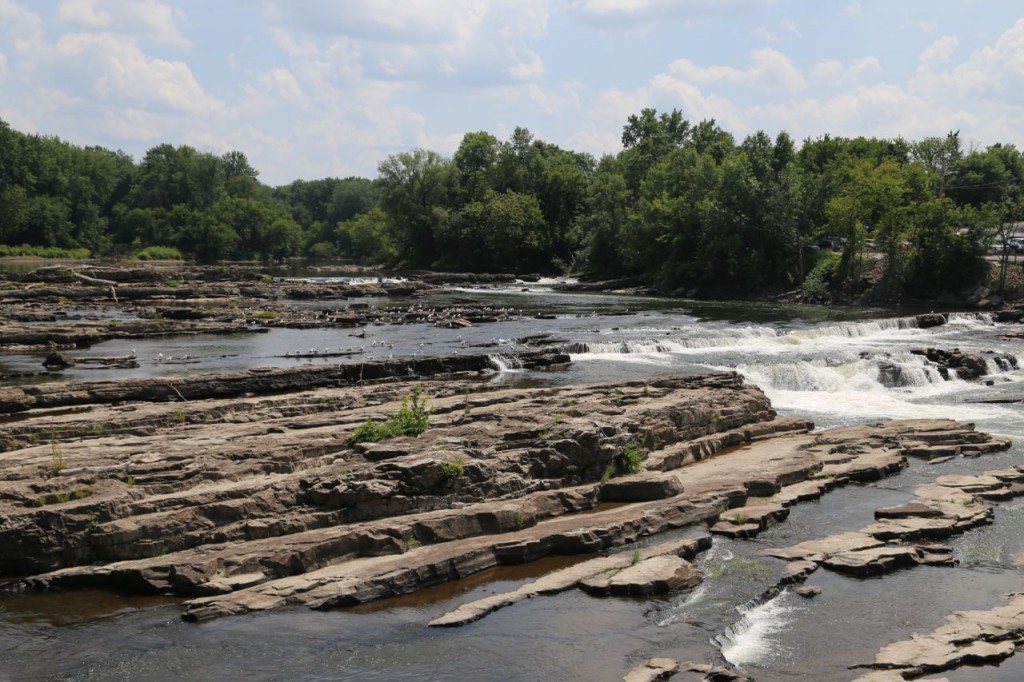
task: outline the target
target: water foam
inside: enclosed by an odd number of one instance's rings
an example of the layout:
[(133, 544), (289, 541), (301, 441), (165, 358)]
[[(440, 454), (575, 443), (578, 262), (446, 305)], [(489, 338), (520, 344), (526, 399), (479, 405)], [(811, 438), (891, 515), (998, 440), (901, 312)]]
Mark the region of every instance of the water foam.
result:
[(789, 604), (787, 598), (789, 592), (783, 591), (778, 595), (761, 603), (738, 608), (742, 617), (738, 622), (727, 628), (724, 634), (716, 637), (715, 641), (719, 646), (722, 654), (729, 663), (739, 668), (753, 664), (762, 665), (787, 654), (776, 636), (795, 618), (800, 609)]
[(497, 372), (501, 373), (518, 372), (522, 372), (522, 364), (517, 357), (501, 354), (488, 355), (488, 360)]

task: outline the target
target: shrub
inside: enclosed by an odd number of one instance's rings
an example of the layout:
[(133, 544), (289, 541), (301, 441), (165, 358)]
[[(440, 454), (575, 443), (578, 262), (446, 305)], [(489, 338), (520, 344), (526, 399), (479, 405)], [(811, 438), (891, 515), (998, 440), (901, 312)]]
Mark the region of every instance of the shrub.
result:
[(183, 260), (183, 255), (177, 248), (165, 246), (149, 246), (135, 253), (134, 258), (145, 261), (150, 260)]
[(414, 388), (411, 399), (407, 397), (403, 399), (402, 405), (398, 412), (392, 415), (384, 422), (374, 422), (369, 416), (365, 423), (356, 428), (348, 442), (352, 445), (362, 442), (375, 442), (401, 436), (417, 436), (426, 431), (429, 425), (430, 408), (426, 405), (426, 400), (421, 398), (422, 388), (418, 386)]
[(802, 287), (804, 298), (808, 300), (818, 300), (822, 301), (830, 299), (831, 288), (835, 285), (841, 262), (841, 255), (832, 251), (822, 252), (813, 269), (809, 272), (804, 281)]
[(443, 477), (448, 480), (454, 480), (461, 477), (465, 474), (465, 467), (462, 459), (444, 459), (438, 464)]
[(624, 445), (622, 452), (616, 458), (617, 469), (623, 474), (630, 474), (638, 472), (647, 457), (647, 453), (634, 441), (630, 441)]

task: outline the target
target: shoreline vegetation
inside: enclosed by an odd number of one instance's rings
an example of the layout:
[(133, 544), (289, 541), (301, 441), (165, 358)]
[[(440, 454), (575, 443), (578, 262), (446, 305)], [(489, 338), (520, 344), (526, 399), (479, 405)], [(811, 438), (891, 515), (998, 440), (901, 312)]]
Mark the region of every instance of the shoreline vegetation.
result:
[(374, 268), (486, 273), (571, 274), (583, 280), (632, 280), (651, 292), (694, 298), (752, 298), (765, 292), (810, 303), (892, 303), (907, 300), (963, 304), (982, 286), (991, 294), (985, 300), (1020, 298), (1023, 285), (1009, 245), (1024, 217), (1024, 157), (1012, 144), (965, 149), (957, 132), (921, 140), (823, 137), (796, 144), (787, 133), (758, 132), (739, 140), (711, 120), (691, 123), (678, 111), (646, 110), (628, 117), (621, 133), (623, 151), (599, 159), (537, 139), (529, 130), (518, 128), (504, 141), (485, 131), (467, 133), (451, 158), (423, 148), (391, 155), (379, 163), (377, 178), (323, 178), (274, 187), (264, 185), (242, 151), (217, 155), (185, 146), (157, 145), (137, 161), (120, 151), (76, 146), (55, 137), (23, 134), (0, 122), (0, 257), (101, 258), (107, 260), (183, 259), (198, 264), (252, 259), (269, 264), (291, 259), (340, 260)]

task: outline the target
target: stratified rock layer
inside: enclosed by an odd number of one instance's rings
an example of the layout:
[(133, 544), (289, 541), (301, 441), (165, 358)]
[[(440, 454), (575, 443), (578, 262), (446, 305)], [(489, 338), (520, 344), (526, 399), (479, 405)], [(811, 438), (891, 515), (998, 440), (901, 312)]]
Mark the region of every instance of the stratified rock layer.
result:
[[(848, 482), (877, 480), (906, 466), (905, 455), (914, 448), (956, 445), (979, 452), (1008, 445), (952, 421), (914, 421), (814, 433), (805, 419), (777, 419), (765, 395), (732, 372), (625, 384), (521, 389), (492, 388), (468, 379), (424, 380), (418, 384), (431, 407), (430, 427), (423, 435), (352, 445), (356, 427), (394, 415), (414, 389), (409, 381), (333, 386), (268, 395), (111, 404), (85, 385), (72, 409), (29, 409), (6, 429), (0, 479), (0, 573), (31, 576), (16, 588), (99, 587), (190, 596), (185, 615), (196, 620), (296, 604), (322, 609), (356, 604), (467, 576), (498, 565), (529, 562), (552, 554), (584, 555), (628, 545), (648, 536), (701, 523), (722, 529), (750, 524), (752, 533), (785, 517), (787, 506)], [(691, 587), (700, 577), (684, 560), (663, 554), (639, 557), (613, 574), (569, 581), (600, 593), (644, 594)], [(744, 504), (749, 496), (776, 496), (738, 515), (722, 513)], [(639, 450), (648, 454), (639, 473), (624, 476), (622, 470)]]

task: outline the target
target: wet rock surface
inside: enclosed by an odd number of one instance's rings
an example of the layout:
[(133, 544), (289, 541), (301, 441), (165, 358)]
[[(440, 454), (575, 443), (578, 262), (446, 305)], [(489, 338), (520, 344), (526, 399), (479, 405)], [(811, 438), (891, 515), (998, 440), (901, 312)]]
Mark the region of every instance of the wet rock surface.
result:
[(880, 669), (889, 672), (873, 672), (857, 678), (858, 682), (886, 679), (884, 675), (891, 675), (890, 679), (914, 679), (926, 674), (950, 670), (966, 665), (991, 665), (1011, 656), (1024, 641), (1024, 594), (1008, 595), (1005, 602), (989, 610), (958, 611), (948, 616), (945, 624), (926, 634), (915, 634), (911, 639), (886, 645), (878, 653), (873, 663), (862, 666)]

